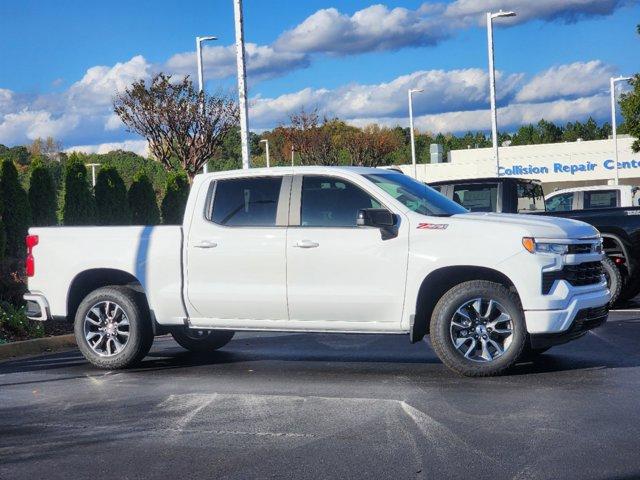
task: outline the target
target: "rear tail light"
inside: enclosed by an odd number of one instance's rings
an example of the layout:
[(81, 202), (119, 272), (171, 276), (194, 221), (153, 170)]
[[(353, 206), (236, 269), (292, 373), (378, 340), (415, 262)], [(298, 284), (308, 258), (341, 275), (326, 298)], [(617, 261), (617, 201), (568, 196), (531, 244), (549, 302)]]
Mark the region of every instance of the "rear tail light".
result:
[(27, 249), (27, 254), (25, 262), (25, 268), (27, 277), (33, 277), (35, 274), (35, 260), (33, 254), (33, 248), (37, 245), (39, 241), (39, 237), (36, 235), (27, 235), (25, 241)]

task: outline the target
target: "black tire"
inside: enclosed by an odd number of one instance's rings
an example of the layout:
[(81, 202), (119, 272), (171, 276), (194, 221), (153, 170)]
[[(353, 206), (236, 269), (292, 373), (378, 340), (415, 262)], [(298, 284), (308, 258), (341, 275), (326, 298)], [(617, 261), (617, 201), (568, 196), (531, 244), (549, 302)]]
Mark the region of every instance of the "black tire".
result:
[[(136, 364), (144, 358), (150, 350), (154, 337), (151, 318), (146, 302), (143, 295), (130, 288), (121, 286), (107, 286), (95, 290), (86, 296), (79, 306), (75, 316), (74, 329), (75, 337), (79, 348), (84, 357), (96, 367), (104, 369), (120, 369), (127, 368)], [(96, 305), (106, 304), (105, 302), (119, 306), (124, 312), (128, 321), (128, 334), (121, 351), (106, 356), (98, 354), (92, 347), (87, 338), (85, 318)], [(119, 337), (120, 341), (126, 337)], [(96, 333), (96, 338), (100, 333)], [(110, 343), (107, 338), (106, 343)], [(98, 343), (97, 339), (94, 343)]]
[[(503, 373), (517, 362), (524, 347), (527, 334), (523, 311), (518, 298), (516, 294), (500, 284), (482, 280), (462, 282), (444, 294), (437, 304), (433, 312), (430, 324), (430, 337), (434, 351), (446, 366), (460, 375), (475, 377), (495, 376)], [(466, 357), (454, 346), (451, 330), (452, 321), (457, 310), (467, 303), (478, 298), (495, 301), (501, 306), (511, 318), (511, 343), (504, 349), (504, 353), (488, 361), (475, 361)]]
[(610, 258), (605, 256), (602, 261), (603, 268), (609, 290), (611, 295), (610, 297), (609, 306), (612, 306), (619, 300), (622, 289), (623, 280), (620, 271), (616, 265)]
[(640, 292), (640, 278), (636, 277), (631, 278), (627, 277), (627, 280), (622, 288), (619, 296), (617, 301), (628, 301), (634, 299)]
[(184, 329), (178, 329), (170, 332), (176, 342), (184, 348), (193, 352), (206, 352), (216, 350), (224, 346), (231, 341), (235, 333), (234, 331), (220, 330), (206, 330), (190, 329), (185, 327)]

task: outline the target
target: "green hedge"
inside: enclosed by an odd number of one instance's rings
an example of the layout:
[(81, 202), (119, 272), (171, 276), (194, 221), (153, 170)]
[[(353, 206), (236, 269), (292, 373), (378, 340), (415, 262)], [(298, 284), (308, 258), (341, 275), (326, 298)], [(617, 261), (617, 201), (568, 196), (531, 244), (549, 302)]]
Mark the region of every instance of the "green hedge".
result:
[(95, 196), (97, 219), (98, 224), (103, 225), (129, 225), (131, 216), (127, 196), (127, 191), (123, 180), (116, 169), (111, 166), (102, 167), (97, 176), (95, 191)]
[(75, 154), (71, 154), (66, 163), (65, 169), (64, 188), (64, 200), (62, 214), (62, 218), (64, 225), (70, 226), (77, 225), (91, 225), (95, 223), (95, 204), (88, 178), (87, 168), (79, 156)]
[(10, 257), (22, 257), (25, 253), (25, 239), (31, 219), (30, 207), (27, 194), (20, 183), (17, 170), (12, 160), (4, 160), (0, 168), (0, 196), (3, 207), (3, 212), (2, 216), (4, 231), (5, 243), (5, 254)]
[(128, 193), (128, 200), (131, 213), (131, 223), (134, 225), (155, 225), (160, 223), (160, 213), (158, 207), (154, 190), (149, 178), (144, 174), (141, 173), (135, 176)]
[(57, 201), (56, 196), (57, 191), (51, 171), (41, 161), (32, 163), (28, 195), (32, 216), (32, 226), (49, 226), (57, 224)]
[(163, 199), (161, 205), (162, 218), (163, 224), (182, 224), (185, 209), (189, 193), (189, 185), (187, 175), (181, 172), (173, 172), (168, 175), (164, 198)]

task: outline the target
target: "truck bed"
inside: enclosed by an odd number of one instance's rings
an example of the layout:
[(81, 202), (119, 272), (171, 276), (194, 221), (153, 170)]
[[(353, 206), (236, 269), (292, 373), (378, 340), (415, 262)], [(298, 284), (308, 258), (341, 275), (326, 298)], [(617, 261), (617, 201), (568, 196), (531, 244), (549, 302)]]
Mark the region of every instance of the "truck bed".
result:
[[(156, 226), (92, 227), (62, 227), (30, 228), (29, 235), (38, 235), (38, 243), (33, 250), (35, 261), (35, 275), (29, 279), (29, 287), (32, 292), (42, 292), (49, 301), (50, 314), (55, 317), (66, 317), (69, 302), (68, 293), (74, 281), (90, 282), (91, 271), (115, 270), (131, 276), (132, 280), (139, 282), (146, 294), (151, 309), (156, 318), (161, 318), (167, 323), (180, 323), (185, 316), (181, 297), (182, 281), (181, 251), (182, 247), (182, 226)], [(79, 272), (83, 272), (83, 278), (78, 278)]]

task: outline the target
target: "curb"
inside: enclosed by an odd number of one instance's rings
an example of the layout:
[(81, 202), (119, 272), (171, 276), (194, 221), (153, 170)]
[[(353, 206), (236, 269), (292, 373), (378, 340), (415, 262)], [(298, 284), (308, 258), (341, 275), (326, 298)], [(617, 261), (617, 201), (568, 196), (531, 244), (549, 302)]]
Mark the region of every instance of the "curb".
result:
[(44, 354), (73, 349), (77, 345), (73, 334), (69, 334), (15, 342), (0, 345), (0, 360), (11, 359), (24, 356)]

